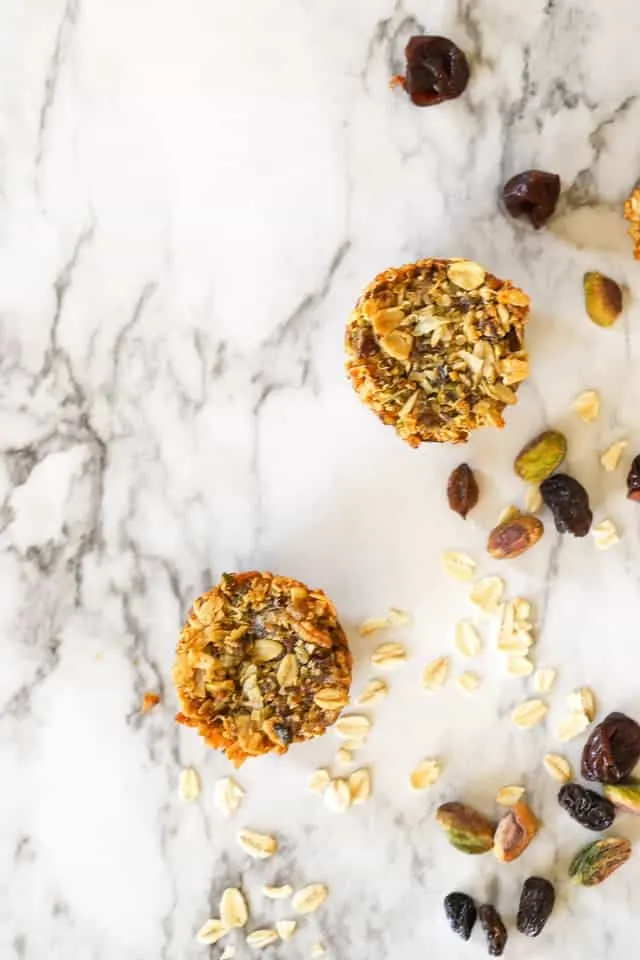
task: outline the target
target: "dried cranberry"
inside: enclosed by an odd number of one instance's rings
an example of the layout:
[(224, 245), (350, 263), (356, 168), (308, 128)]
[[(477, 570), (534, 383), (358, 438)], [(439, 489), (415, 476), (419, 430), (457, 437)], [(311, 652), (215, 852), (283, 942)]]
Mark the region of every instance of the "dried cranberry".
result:
[(627, 478), (628, 498), (629, 499), (640, 503), (640, 454), (633, 459)]
[(515, 218), (526, 217), (536, 230), (545, 224), (555, 211), (560, 192), (560, 179), (558, 175), (536, 170), (529, 170), (513, 177), (503, 186), (503, 198), (506, 208), (511, 216)]
[(565, 474), (557, 473), (544, 480), (540, 486), (540, 492), (544, 502), (551, 511), (556, 528), (561, 533), (570, 533), (577, 537), (585, 537), (589, 532), (594, 518), (590, 508), (588, 495), (585, 489), (576, 479)]
[(568, 783), (561, 788), (558, 795), (558, 801), (561, 807), (576, 821), (588, 829), (596, 831), (602, 831), (608, 829), (614, 822), (616, 813), (614, 805), (605, 797), (576, 783)]
[(418, 106), (429, 106), (459, 97), (464, 91), (469, 81), (469, 66), (464, 53), (449, 39), (436, 36), (413, 36), (409, 41), (405, 49), (406, 65), (405, 87), (413, 103)]
[(623, 714), (617, 712), (608, 715), (593, 731), (584, 747), (582, 757), (582, 775), (588, 780), (606, 783), (619, 783), (627, 779), (640, 758), (640, 727), (634, 720)]

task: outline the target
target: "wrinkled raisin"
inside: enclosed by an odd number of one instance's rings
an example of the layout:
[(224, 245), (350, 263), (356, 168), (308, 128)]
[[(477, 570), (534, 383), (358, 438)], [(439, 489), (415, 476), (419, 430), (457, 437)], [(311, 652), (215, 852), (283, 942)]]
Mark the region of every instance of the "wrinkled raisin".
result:
[(472, 898), (463, 893), (457, 892), (453, 892), (445, 897), (444, 902), (445, 913), (450, 924), (452, 930), (466, 941), (468, 941), (470, 937), (477, 918), (477, 912), (475, 904)]
[(551, 511), (556, 528), (561, 533), (570, 533), (577, 537), (585, 537), (589, 532), (593, 519), (593, 515), (590, 508), (588, 494), (584, 487), (574, 478), (562, 473), (557, 473), (543, 481), (539, 488), (544, 502)]
[(436, 36), (413, 36), (409, 41), (405, 49), (406, 65), (405, 87), (413, 103), (418, 106), (430, 106), (459, 97), (465, 91), (469, 78), (469, 66), (464, 53), (451, 41), (445, 38)]
[(588, 780), (606, 783), (618, 783), (627, 779), (640, 758), (640, 726), (632, 719), (621, 713), (611, 713), (593, 731), (584, 747), (582, 757), (582, 775)]
[(522, 888), (517, 918), (517, 927), (520, 932), (530, 937), (537, 937), (542, 931), (552, 913), (555, 902), (555, 891), (553, 886), (547, 879), (533, 876), (527, 879)]
[(640, 454), (633, 459), (627, 478), (628, 498), (633, 501), (640, 502)]
[(526, 217), (535, 229), (542, 227), (554, 213), (560, 193), (560, 179), (557, 175), (537, 170), (528, 170), (511, 178), (503, 187), (503, 199), (507, 210), (512, 217), (517, 218)]
[(464, 463), (453, 470), (448, 481), (447, 492), (449, 507), (465, 520), (470, 510), (477, 504), (479, 497), (478, 485), (473, 472), (468, 464)]
[(495, 907), (491, 905), (485, 904), (480, 907), (479, 913), (479, 917), (482, 927), (486, 934), (488, 945), (488, 952), (490, 956), (502, 956), (507, 940), (507, 932), (501, 917)]
[(615, 807), (607, 798), (576, 783), (568, 783), (561, 788), (558, 795), (559, 804), (576, 821), (588, 829), (596, 831), (602, 831), (608, 829), (615, 820)]

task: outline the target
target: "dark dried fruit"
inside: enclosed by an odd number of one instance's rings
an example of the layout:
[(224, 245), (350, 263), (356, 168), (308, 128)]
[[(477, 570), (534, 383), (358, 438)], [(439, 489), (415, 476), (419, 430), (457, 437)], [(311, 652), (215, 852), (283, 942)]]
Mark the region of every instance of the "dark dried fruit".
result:
[(488, 553), (495, 559), (512, 559), (518, 557), (536, 544), (543, 535), (544, 527), (540, 520), (533, 516), (520, 514), (506, 520), (491, 531), (487, 544)]
[(633, 459), (627, 478), (627, 485), (628, 491), (627, 495), (628, 499), (635, 501), (640, 503), (640, 454)]
[(464, 463), (453, 470), (449, 478), (447, 489), (448, 502), (451, 509), (465, 519), (472, 508), (477, 504), (479, 496), (478, 484), (472, 471), (468, 464)]
[(598, 272), (593, 271), (585, 273), (583, 280), (586, 310), (592, 322), (601, 327), (609, 327), (613, 325), (622, 313), (623, 305), (622, 291), (619, 285), (612, 279)]
[(446, 915), (452, 930), (466, 941), (468, 941), (470, 937), (477, 918), (477, 912), (475, 904), (472, 898), (463, 893), (457, 892), (453, 892), (445, 897), (444, 902), (444, 906)]
[(469, 67), (465, 54), (449, 39), (437, 36), (413, 36), (409, 41), (405, 49), (406, 65), (406, 76), (404, 85), (413, 103), (418, 106), (430, 106), (459, 97), (465, 91), (469, 78)]
[(511, 216), (515, 218), (526, 217), (535, 229), (542, 227), (554, 213), (560, 193), (560, 179), (558, 175), (536, 170), (529, 170), (515, 176), (508, 181), (503, 188), (503, 198), (506, 208)]
[(501, 917), (493, 905), (481, 905), (479, 912), (479, 917), (481, 925), (487, 936), (488, 948), (488, 952), (490, 956), (502, 956), (507, 940), (507, 932)]
[(530, 937), (537, 937), (542, 931), (552, 913), (555, 902), (555, 891), (553, 886), (547, 879), (533, 876), (527, 879), (522, 888), (517, 918), (517, 927), (519, 932)]
[(621, 713), (611, 713), (593, 730), (584, 747), (582, 757), (582, 774), (587, 780), (605, 783), (619, 783), (627, 779), (640, 758), (640, 726), (632, 719)]
[(552, 513), (556, 529), (561, 533), (570, 533), (577, 537), (584, 537), (589, 533), (593, 519), (587, 491), (575, 478), (560, 473), (553, 475), (542, 482), (540, 490), (543, 500)]
[(609, 828), (615, 820), (615, 807), (609, 800), (599, 794), (576, 783), (568, 783), (561, 788), (558, 795), (558, 801), (561, 807), (576, 821), (588, 829), (596, 831), (603, 831)]
[(529, 806), (523, 802), (518, 802), (511, 807), (500, 821), (495, 832), (493, 853), (502, 862), (510, 862), (518, 858), (526, 849), (539, 831), (540, 823)]
[(594, 842), (581, 849), (570, 864), (569, 875), (575, 884), (586, 886), (594, 886), (601, 883), (620, 867), (627, 862), (631, 854), (631, 846), (628, 840), (620, 838), (609, 837)]

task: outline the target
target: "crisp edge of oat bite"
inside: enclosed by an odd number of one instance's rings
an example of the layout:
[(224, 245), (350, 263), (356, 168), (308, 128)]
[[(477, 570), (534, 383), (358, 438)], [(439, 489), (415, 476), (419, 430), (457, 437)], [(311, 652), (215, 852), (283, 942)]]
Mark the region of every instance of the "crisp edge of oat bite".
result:
[[(347, 355), (346, 368), (355, 392), (383, 423), (394, 426), (399, 437), (414, 448), (425, 442), (465, 443), (473, 429), (490, 424), (500, 428), (504, 426), (503, 412), (505, 406), (515, 404), (518, 386), (528, 375), (528, 357), (524, 345), (524, 330), (529, 316), (529, 297), (509, 281), (499, 279), (474, 262), (461, 259), (423, 259), (413, 263), (384, 270), (370, 282), (358, 300), (347, 324), (345, 343)], [(469, 407), (469, 397), (462, 388), (456, 402), (459, 409), (447, 418), (435, 409), (431, 423), (420, 420), (412, 410), (412, 401), (425, 399), (407, 374), (412, 361), (410, 344), (404, 357), (397, 349), (403, 347), (403, 338), (412, 344), (414, 327), (406, 327), (401, 319), (394, 328), (394, 315), (405, 311), (405, 318), (418, 310), (406, 303), (406, 295), (415, 293), (421, 274), (427, 273), (435, 295), (445, 283), (460, 297), (479, 288), (485, 293), (479, 302), (486, 304), (487, 318), (504, 329), (502, 337), (492, 341), (492, 349), (501, 348), (501, 355), (496, 362), (505, 365), (505, 373), (495, 368), (491, 380), (481, 375), (478, 380), (487, 389), (487, 396), (476, 399), (474, 408)], [(477, 348), (489, 340), (479, 333), (480, 319), (471, 319), (465, 330), (467, 337), (475, 332), (476, 336), (461, 347)], [(367, 336), (375, 350), (365, 355), (357, 346), (358, 334), (362, 342)], [(507, 347), (507, 338), (513, 335), (518, 339), (515, 347)], [(398, 384), (397, 396), (389, 396), (388, 388)], [(466, 285), (472, 272), (479, 281), (474, 285)], [(448, 309), (456, 304), (449, 296)], [(390, 337), (399, 341), (391, 346)], [(424, 298), (419, 309), (425, 310)]]
[[(179, 636), (173, 675), (181, 710), (176, 716), (177, 723), (195, 728), (210, 746), (224, 751), (237, 768), (249, 757), (271, 753), (284, 754), (292, 742), (301, 742), (323, 734), (336, 720), (348, 700), (351, 678), (352, 659), (345, 634), (338, 620), (334, 605), (322, 590), (311, 590), (298, 580), (258, 571), (225, 574), (217, 585), (195, 600)], [(287, 684), (290, 715), (264, 717), (247, 708), (216, 712), (212, 705), (215, 699), (202, 690), (195, 692), (196, 669), (205, 646), (210, 646), (217, 619), (221, 619), (225, 604), (240, 588), (244, 588), (239, 596), (244, 598), (248, 614), (271, 597), (279, 602), (275, 608), (276, 620), (265, 639), (290, 642), (294, 637), (297, 664), (295, 682)], [(234, 631), (226, 627), (228, 639), (236, 645), (250, 629), (239, 610)], [(277, 735), (279, 726), (289, 723), (292, 715), (299, 721), (289, 741), (283, 742)], [(314, 646), (332, 651), (332, 657), (323, 659), (321, 675), (309, 651)], [(332, 708), (318, 705), (324, 701), (313, 699), (329, 688), (340, 701)], [(264, 665), (265, 661), (253, 658), (253, 643), (247, 658), (238, 667)], [(217, 631), (216, 643), (225, 643), (224, 632)], [(274, 668), (288, 658), (283, 656), (274, 660)], [(257, 683), (253, 695), (262, 696)], [(305, 680), (310, 686), (306, 697), (304, 686)]]
[(630, 236), (634, 243), (634, 258), (640, 260), (640, 186), (637, 186), (632, 192), (625, 202), (624, 207), (624, 215), (629, 224), (628, 231)]

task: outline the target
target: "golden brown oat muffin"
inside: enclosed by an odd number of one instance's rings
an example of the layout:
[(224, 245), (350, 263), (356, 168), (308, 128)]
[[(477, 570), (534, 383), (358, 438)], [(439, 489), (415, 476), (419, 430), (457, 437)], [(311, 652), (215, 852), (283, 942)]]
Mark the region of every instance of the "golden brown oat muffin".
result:
[(640, 261), (640, 187), (636, 187), (626, 201), (624, 208), (624, 213), (625, 217), (629, 223), (629, 234), (635, 244), (634, 257)]
[(256, 571), (223, 575), (219, 584), (195, 601), (179, 637), (173, 676), (182, 710), (175, 718), (181, 723), (195, 728), (211, 747), (222, 749), (237, 768), (248, 757), (272, 752), (283, 754), (291, 744), (321, 735), (335, 721), (348, 700), (352, 661), (344, 631), (338, 622), (334, 605), (321, 590), (311, 590), (296, 580)]
[(517, 387), (528, 376), (528, 357), (524, 347), (524, 330), (529, 314), (529, 297), (509, 282), (496, 278), (472, 261), (426, 259), (381, 273), (363, 292), (349, 320), (346, 333), (347, 369), (356, 392), (384, 423), (394, 426), (399, 436), (414, 448), (428, 441), (457, 443), (467, 441), (470, 431), (484, 425), (504, 426), (502, 412), (506, 405), (515, 404)]

